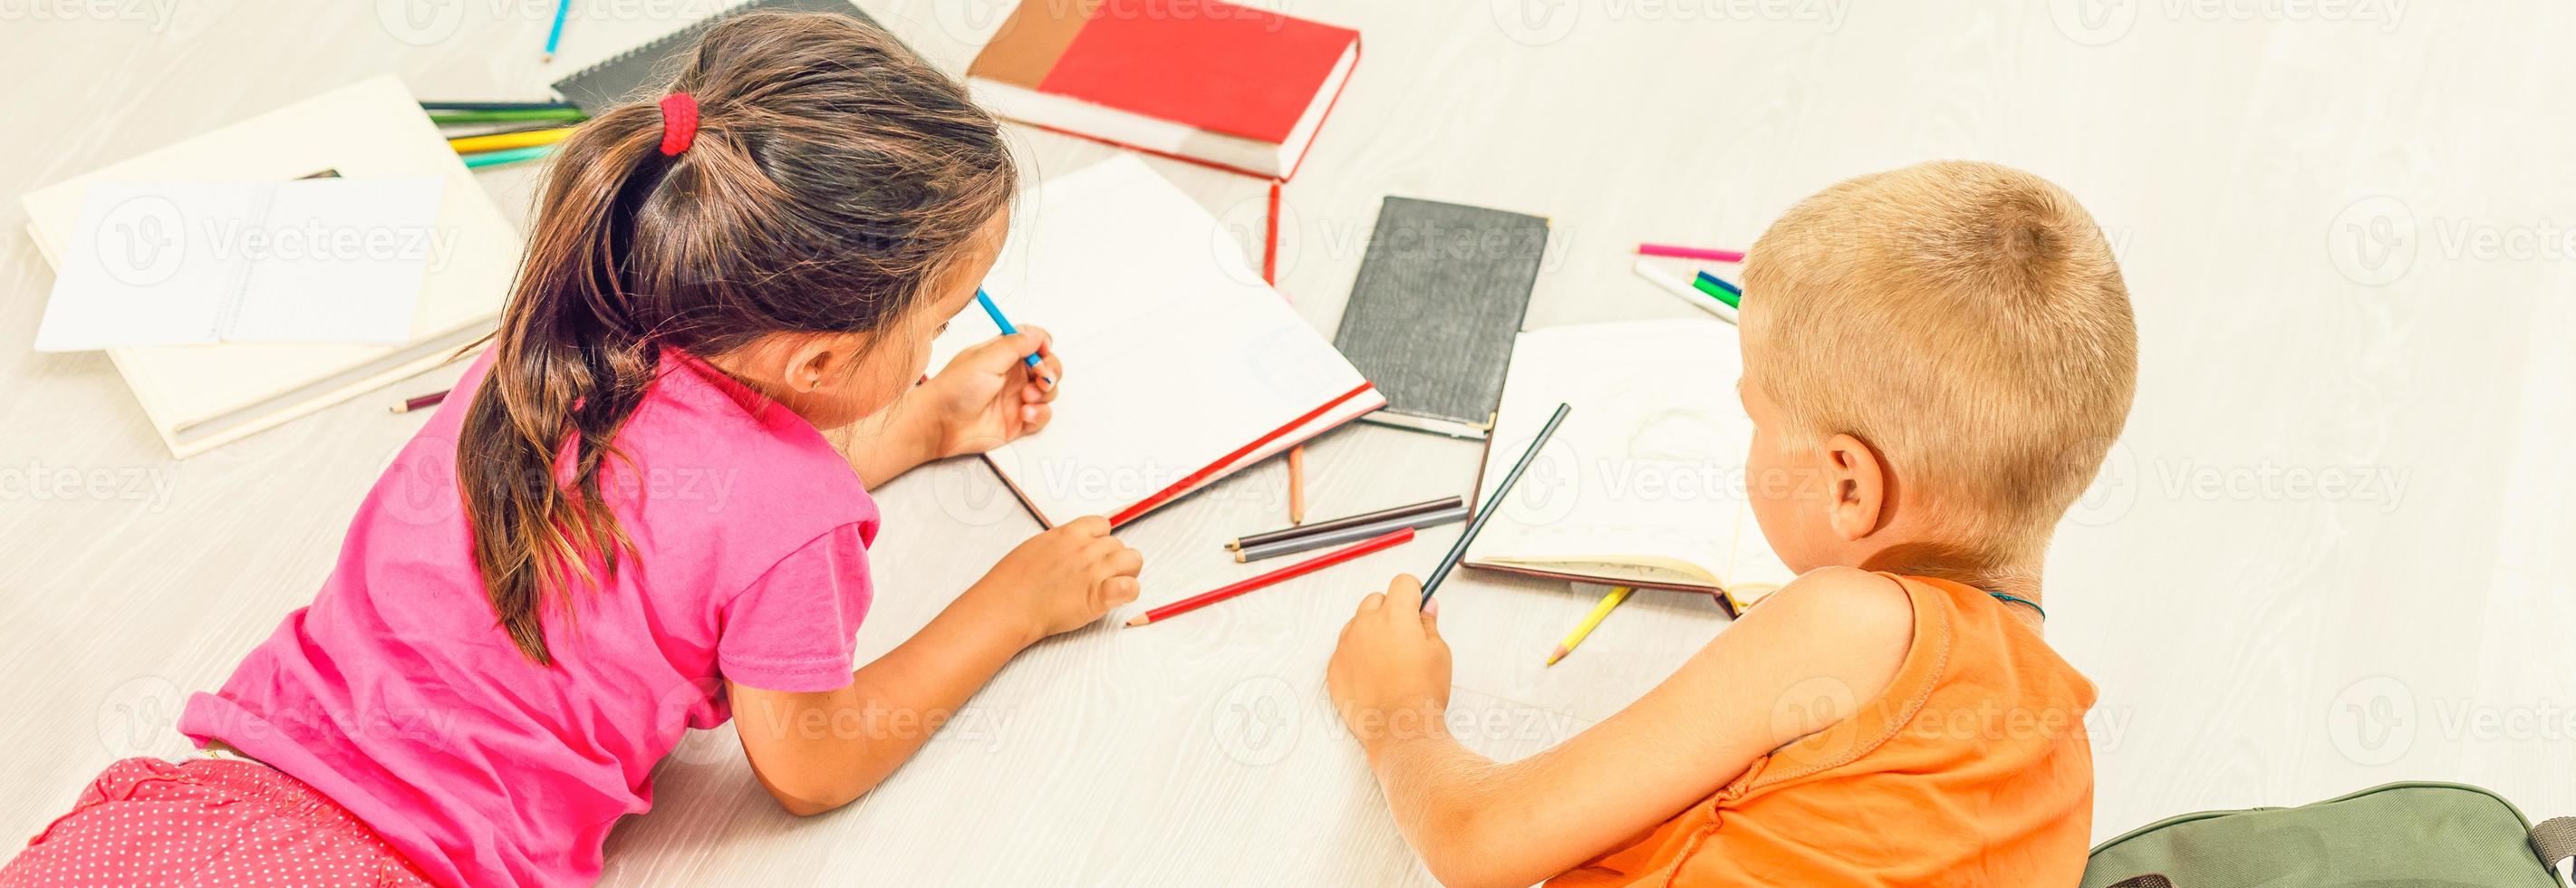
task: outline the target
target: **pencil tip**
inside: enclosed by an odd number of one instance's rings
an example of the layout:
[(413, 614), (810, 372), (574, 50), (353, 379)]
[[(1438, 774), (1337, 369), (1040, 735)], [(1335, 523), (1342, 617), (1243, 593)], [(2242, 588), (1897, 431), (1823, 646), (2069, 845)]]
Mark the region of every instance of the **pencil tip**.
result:
[(542, 55), (541, 59), (541, 63), (550, 63), (554, 57), (553, 52), (547, 52)]
[(1239, 550), (1233, 553), (1233, 560), (1237, 563), (1248, 563), (1247, 559), (1244, 553)]
[(402, 414), (408, 412), (408, 405), (403, 401), (397, 400), (389, 404), (389, 412), (395, 414)]
[(1546, 661), (1546, 665), (1551, 666), (1559, 661), (1569, 653), (1567, 648), (1563, 646), (1558, 646)]
[(1144, 614), (1140, 614), (1125, 622), (1125, 626), (1132, 628), (1146, 625), (1151, 622), (1150, 615)]

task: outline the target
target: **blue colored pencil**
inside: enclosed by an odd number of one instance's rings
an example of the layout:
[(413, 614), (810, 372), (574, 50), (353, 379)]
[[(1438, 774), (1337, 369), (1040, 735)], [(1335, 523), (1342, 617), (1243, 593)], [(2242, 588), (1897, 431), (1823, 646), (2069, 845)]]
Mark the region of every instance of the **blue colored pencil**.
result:
[[(1003, 335), (1016, 335), (1019, 331), (1004, 315), (985, 290), (979, 288), (975, 296), (981, 306), (997, 326)], [(1054, 380), (1040, 372), (1042, 361), (1039, 354), (1033, 353), (1025, 357), (1025, 363), (1032, 370), (1034, 375), (1049, 385), (1054, 385)]]
[(544, 60), (551, 61), (557, 50), (568, 13), (571, 0), (558, 0), (558, 6), (552, 21), (544, 52)]
[(1704, 281), (1721, 289), (1731, 296), (1737, 298), (1725, 300), (1732, 305), (1738, 304), (1742, 293), (1741, 287), (1705, 271), (1697, 272), (1697, 280)]

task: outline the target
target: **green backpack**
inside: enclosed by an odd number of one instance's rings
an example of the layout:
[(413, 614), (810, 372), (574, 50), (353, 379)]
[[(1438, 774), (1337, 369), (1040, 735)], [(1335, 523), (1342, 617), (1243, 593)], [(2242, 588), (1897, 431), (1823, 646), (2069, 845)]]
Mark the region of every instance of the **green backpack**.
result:
[(2515, 806), (2484, 788), (2449, 783), (2403, 781), (2300, 807), (2203, 812), (2164, 819), (2113, 838), (2092, 850), (2081, 888), (2496, 888), (2565, 888), (2556, 871), (2560, 862), (2576, 855), (2576, 817), (2556, 818), (2534, 828)]

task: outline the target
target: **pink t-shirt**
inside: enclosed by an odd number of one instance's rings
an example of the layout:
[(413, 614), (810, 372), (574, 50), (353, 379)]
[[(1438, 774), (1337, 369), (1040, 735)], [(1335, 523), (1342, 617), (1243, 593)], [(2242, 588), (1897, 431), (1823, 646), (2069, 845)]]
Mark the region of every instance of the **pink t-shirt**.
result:
[[(603, 843), (618, 818), (650, 808), (650, 770), (690, 729), (715, 727), (730, 717), (724, 682), (789, 692), (834, 690), (852, 681), (854, 634), (872, 599), (866, 552), (878, 529), (879, 513), (851, 467), (808, 422), (701, 361), (665, 351), (661, 375), (619, 437), (602, 486), (635, 550), (607, 585), (578, 595), (575, 615), (549, 610), (543, 619), (554, 668), (529, 662), (501, 630), (478, 578), (453, 466), (466, 398), (451, 399), (399, 455), (357, 510), (335, 568), (310, 606), (291, 613), (215, 694), (194, 694), (179, 723), (189, 737), (220, 740), (312, 786), (349, 809), (442, 885), (589, 885), (601, 872)], [(468, 371), (459, 392), (475, 391), (490, 358)]]

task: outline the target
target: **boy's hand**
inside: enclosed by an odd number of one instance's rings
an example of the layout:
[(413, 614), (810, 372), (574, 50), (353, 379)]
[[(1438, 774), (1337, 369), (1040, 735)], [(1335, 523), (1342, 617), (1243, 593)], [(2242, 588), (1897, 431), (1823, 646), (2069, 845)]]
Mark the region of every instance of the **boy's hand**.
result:
[[(1051, 349), (1051, 337), (1044, 329), (1030, 325), (1014, 335), (997, 337), (964, 350), (937, 374), (909, 396), (918, 399), (933, 458), (982, 453), (1043, 428), (1051, 418), (1051, 404), (1060, 386), (1046, 382), (1047, 377), (1061, 383), (1064, 368)], [(1023, 362), (1030, 353), (1040, 354), (1042, 367), (1034, 371)]]
[(1328, 690), (1346, 726), (1372, 753), (1383, 741), (1447, 735), (1444, 719), (1450, 693), (1451, 655), (1437, 631), (1436, 601), (1430, 611), (1420, 610), (1420, 582), (1410, 575), (1397, 575), (1386, 592), (1368, 594), (1343, 630), (1327, 671)]
[(1136, 600), (1140, 591), (1138, 576), (1143, 565), (1142, 555), (1109, 534), (1109, 522), (1097, 516), (1087, 516), (1034, 536), (1004, 556), (967, 594), (987, 603), (996, 619), (1015, 621), (1026, 629), (1025, 643), (1096, 622), (1111, 609)]

